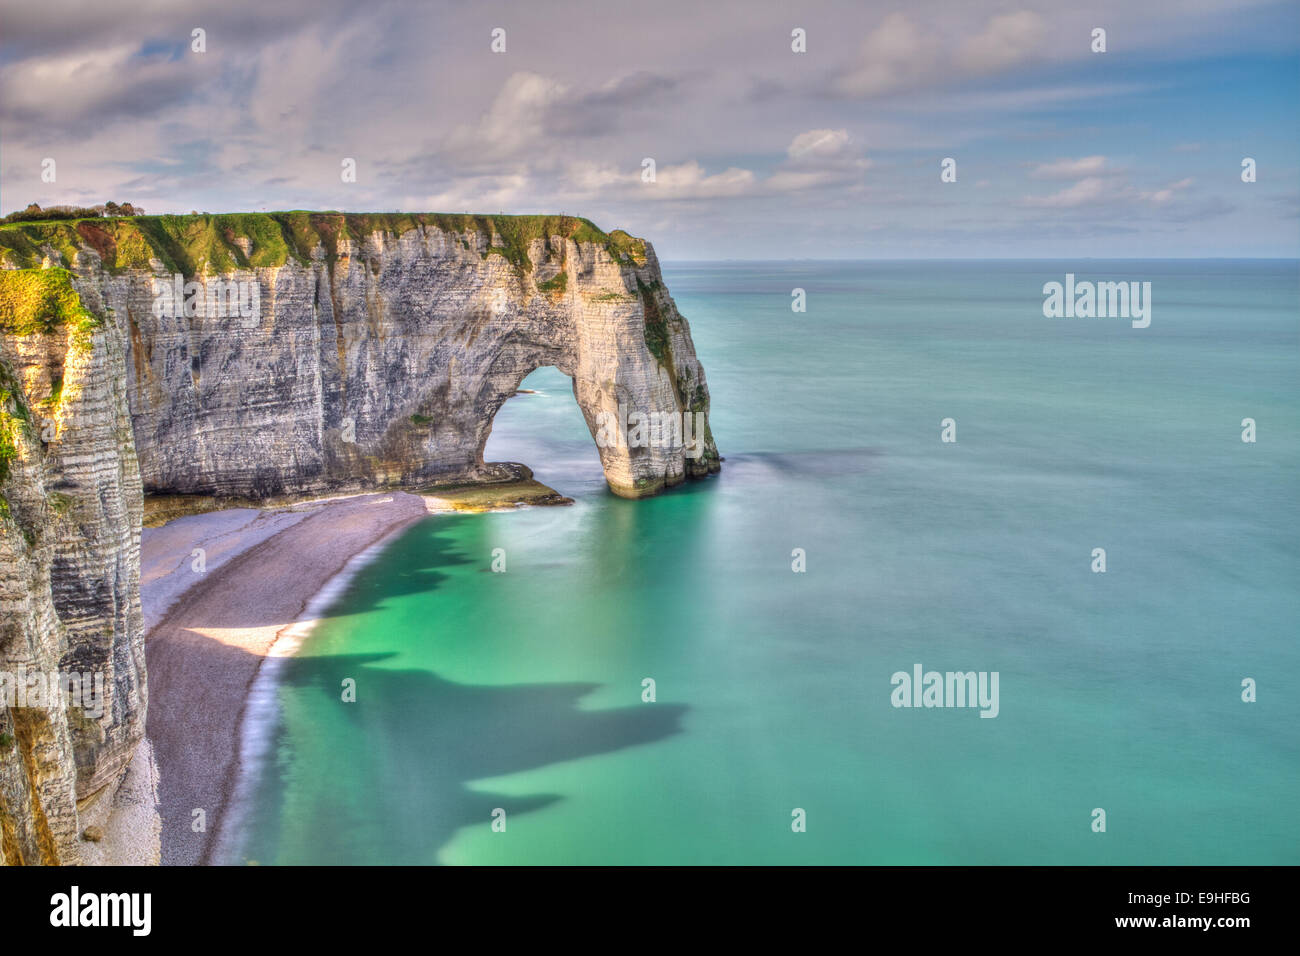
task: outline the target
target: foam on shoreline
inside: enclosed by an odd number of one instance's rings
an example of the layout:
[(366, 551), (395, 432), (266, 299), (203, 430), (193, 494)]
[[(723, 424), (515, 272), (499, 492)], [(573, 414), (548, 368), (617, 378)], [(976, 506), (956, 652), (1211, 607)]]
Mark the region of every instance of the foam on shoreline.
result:
[(344, 593), (359, 573), (376, 559), (384, 549), (420, 519), (416, 518), (397, 527), (350, 558), (343, 568), (309, 599), (300, 617), (279, 632), (261, 662), (244, 703), (238, 730), (238, 758), (231, 798), (220, 818), (207, 855), (210, 864), (232, 863), (240, 848), (238, 837), (266, 760), (272, 748), (272, 732), (278, 721), (279, 711), (277, 698), (281, 675), (287, 659), (296, 655), (317, 624)]
[[(531, 479), (491, 483), (489, 494), (477, 485), (442, 486), (420, 494), (401, 493), (408, 501), (400, 505), (392, 497), (344, 495), (302, 503), (255, 517), (220, 511), (186, 518), (153, 531), (146, 579), (153, 604), (147, 646), (164, 679), (158, 691), (169, 703), (156, 716), (155, 739), (164, 827), (161, 858), (166, 864), (239, 863), (246, 857), (245, 824), (268, 761), (273, 759), (274, 734), (280, 720), (279, 691), (287, 658), (293, 657), (363, 569), (421, 518), (432, 514), (506, 510), (538, 504), (568, 504), (572, 501)], [(196, 542), (210, 549), (208, 572), (223, 577), (221, 586), (182, 602), (181, 593), (194, 594), (189, 555)], [(217, 682), (227, 703), (196, 713), (176, 704), (186, 698), (185, 687), (195, 681)], [(334, 573), (295, 579), (288, 548), (311, 549), (306, 565), (319, 565), (317, 548), (335, 552)], [(234, 593), (242, 606), (257, 599), (276, 607), (280, 627), (242, 619), (238, 613), (227, 623), (225, 610)], [(355, 528), (359, 512), (371, 504), (397, 510), (372, 537), (361, 522), (356, 552), (339, 522)], [(207, 832), (191, 832), (189, 816), (194, 806), (207, 809)], [(206, 652), (223, 647), (236, 650), (230, 666), (215, 665)], [(190, 644), (192, 634), (215, 639), (213, 644)], [(236, 729), (221, 742), (217, 726)], [(238, 672), (247, 662), (253, 664), (245, 677)]]

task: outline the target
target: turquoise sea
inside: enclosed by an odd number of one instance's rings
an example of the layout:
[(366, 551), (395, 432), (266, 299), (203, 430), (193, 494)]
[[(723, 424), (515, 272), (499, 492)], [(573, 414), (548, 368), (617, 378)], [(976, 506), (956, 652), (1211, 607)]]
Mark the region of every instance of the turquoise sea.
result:
[[(721, 476), (636, 503), (609, 495), (567, 379), (551, 367), (535, 372), (498, 416), (487, 458), (528, 462), (541, 480), (576, 499), (574, 507), (429, 519), (413, 527), (360, 573), (284, 672), (275, 737), (227, 863), (1171, 864), (1300, 863), (1300, 273), (1296, 260), (668, 263), (664, 277), (690, 327), (712, 391), (712, 427), (725, 462)], [(1042, 285), (1070, 272), (1080, 279), (1151, 281), (1152, 321), (1044, 318)], [(999, 672), (999, 710), (891, 707), (892, 674), (924, 670)], [(792, 288), (807, 290), (807, 312), (791, 312)], [(357, 702), (340, 702), (345, 677), (357, 680)], [(944, 418), (956, 421), (956, 443), (939, 440)], [(1242, 442), (1242, 419), (1256, 420), (1257, 442)], [(1106, 549), (1106, 573), (1093, 573), (1093, 548)], [(1242, 702), (1243, 679), (1257, 682), (1257, 702)], [(506, 573), (491, 572), (495, 548), (505, 549)], [(806, 572), (791, 571), (793, 549), (805, 550)], [(1106, 832), (1093, 832), (1094, 808), (1106, 811)], [(794, 809), (806, 812), (806, 832), (792, 832)], [(656, 701), (642, 702), (643, 679), (655, 681)]]

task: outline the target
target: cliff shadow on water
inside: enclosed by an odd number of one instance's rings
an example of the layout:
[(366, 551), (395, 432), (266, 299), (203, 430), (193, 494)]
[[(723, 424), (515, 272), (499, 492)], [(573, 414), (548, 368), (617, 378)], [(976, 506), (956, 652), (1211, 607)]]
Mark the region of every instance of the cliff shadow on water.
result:
[[(311, 766), (317, 779), (289, 778), (277, 762), (267, 761), (257, 781), (259, 813), (251, 829), (242, 829), (216, 863), (425, 864), (439, 862), (438, 855), (462, 827), (491, 827), (497, 809), (505, 810), (507, 826), (517, 817), (565, 799), (560, 793), (510, 794), (475, 788), (474, 782), (652, 743), (680, 733), (686, 705), (662, 704), (591, 711), (579, 709), (581, 700), (601, 686), (594, 683), (557, 683), (492, 686), (457, 683), (420, 669), (387, 670), (390, 653), (291, 658), (281, 672), (280, 704), (296, 725), (317, 728), (308, 740), (295, 733), (296, 767)], [(356, 680), (359, 698), (352, 704), (340, 703), (340, 687), (346, 677)], [(310, 847), (310, 859), (298, 859), (285, 847)], [(256, 859), (263, 852), (289, 854), (270, 860)], [(382, 706), (365, 707), (365, 699), (382, 700)]]
[[(333, 653), (333, 633), (318, 630), (301, 656), (277, 659), (270, 708), (255, 706), (238, 719), (214, 723), (209, 715), (228, 711), (231, 687), (264, 666), (262, 657), (232, 643), (229, 636), (249, 627), (277, 632), (290, 621), (269, 616), (257, 601), (210, 602), (202, 592), (224, 574), (248, 575), (236, 560), (218, 570), (171, 615), (185, 627), (167, 630), (167, 641), (150, 643), (150, 667), (157, 694), (148, 719), (159, 763), (163, 863), (433, 863), (462, 827), (491, 826), (493, 809), (503, 808), (510, 819), (565, 799), (557, 793), (502, 794), (478, 789), (475, 782), (647, 744), (678, 734), (687, 707), (668, 704), (587, 710), (581, 704), (603, 684), (576, 680), (490, 684), (444, 678), (439, 664), (415, 668), (402, 660), (404, 642), (440, 642), (437, 618), (419, 617), (417, 630), (392, 634), (397, 652)], [(319, 626), (359, 618), (411, 596), (456, 588), (455, 576), (476, 578), (472, 553), (484, 553), (483, 526), (498, 516), (438, 516), (412, 525), (397, 552), (387, 552), (355, 579)], [(206, 809), (207, 833), (193, 832), (193, 808)], [(261, 756), (238, 755), (244, 738), (254, 741)], [(355, 701), (343, 699), (346, 679), (355, 681)], [(475, 532), (472, 545), (457, 530)]]

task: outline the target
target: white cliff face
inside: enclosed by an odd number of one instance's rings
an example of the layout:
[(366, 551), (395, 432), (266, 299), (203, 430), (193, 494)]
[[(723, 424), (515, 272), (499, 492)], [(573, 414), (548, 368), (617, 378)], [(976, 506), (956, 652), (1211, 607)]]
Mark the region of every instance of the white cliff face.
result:
[[(570, 376), (613, 492), (637, 498), (718, 470), (720, 460), (707, 423), (709, 392), (686, 325), (664, 287), (652, 246), (621, 234), (607, 236), (583, 220), (530, 217), (370, 216), (295, 213), (270, 215), (22, 224), (0, 232), (0, 671), (102, 675), (101, 713), (72, 703), (62, 708), (0, 705), (0, 863), (78, 863), (79, 809), (116, 788), (144, 732), (147, 701), (139, 582), (142, 491), (259, 498), (506, 477), (510, 470), (482, 461), (493, 417), (530, 371), (551, 364)], [(179, 269), (183, 282), (243, 282), (256, 291), (258, 314), (246, 316), (156, 308), (160, 283), (172, 283)], [(625, 433), (634, 415), (680, 418), (685, 413), (699, 430), (699, 445), (688, 450), (680, 433), (659, 433), (643, 444)]]
[[(602, 245), (555, 235), (529, 243), (530, 268), (521, 268), (493, 250), (502, 242), (495, 234), (450, 232), (419, 225), (400, 234), (375, 231), (361, 240), (340, 239), (331, 257), (318, 245), (310, 261), (210, 275), (206, 279), (258, 283), (260, 316), (155, 315), (155, 283), (172, 280), (163, 268), (109, 273), (89, 247), (78, 253), (76, 287), (90, 308), (111, 310), (127, 342), (129, 398), (145, 491), (259, 497), (491, 478), (499, 473), (482, 460), (493, 417), (530, 371), (552, 364), (574, 379), (575, 395), (595, 438), (606, 413), (612, 428), (618, 415), (700, 413), (707, 422), (708, 392), (686, 325), (663, 286), (653, 249), (646, 243), (642, 262), (616, 261)], [(719, 468), (711, 435), (689, 457), (681, 439), (663, 436), (642, 448), (608, 440), (599, 451), (609, 484), (621, 496), (640, 497)]]
[[(0, 696), (0, 864), (49, 865), (79, 863), (76, 794), (76, 769), (67, 711), (61, 707), (10, 708)], [(0, 670), (9, 675), (41, 674), (56, 670), (67, 649), (66, 636), (54, 608), (51, 591), (50, 569), (53, 558), (53, 538), (36, 530), (51, 521), (41, 468), (30, 463), (39, 453), (31, 436), (18, 431), (15, 444), (22, 457), (15, 459), (3, 484), (9, 511), (0, 517)]]
[(52, 699), (15, 698), (16, 708), (0, 695), (0, 731), (10, 746), (0, 748), (0, 825), (4, 857), (11, 863), (65, 863), (78, 861), (78, 810), (119, 780), (143, 734), (146, 705), (142, 622), (139, 598), (139, 541), (142, 499), (131, 434), (122, 341), (109, 325), (91, 332), (80, 347), (70, 329), (58, 328), (46, 334), (0, 335), (0, 411), (13, 451), (0, 486), (0, 671), (21, 676), (90, 678), (85, 697), (64, 696), (65, 707), (52, 706)]

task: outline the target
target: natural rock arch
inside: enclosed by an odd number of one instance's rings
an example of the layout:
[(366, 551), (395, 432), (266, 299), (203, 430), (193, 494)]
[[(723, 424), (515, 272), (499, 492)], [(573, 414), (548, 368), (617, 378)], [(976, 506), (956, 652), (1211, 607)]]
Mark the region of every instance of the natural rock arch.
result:
[(687, 327), (663, 285), (652, 247), (645, 243), (641, 262), (617, 261), (603, 247), (558, 236), (532, 242), (528, 270), (438, 230), (415, 230), (338, 246), (338, 258), (225, 274), (223, 281), (257, 281), (262, 288), (260, 316), (253, 320), (155, 315), (150, 275), (96, 282), (93, 273), (78, 283), (85, 298), (94, 299), (122, 324), (129, 351), (131, 411), (142, 476), (148, 492), (263, 497), (489, 478), (494, 473), (482, 457), (493, 416), (532, 370), (551, 364), (569, 376), (592, 435), (640, 414), (699, 420), (704, 436), (695, 454), (666, 434), (646, 448), (606, 441), (597, 447), (610, 489), (626, 497), (641, 497), (718, 469), (717, 451), (707, 427), (708, 391)]

